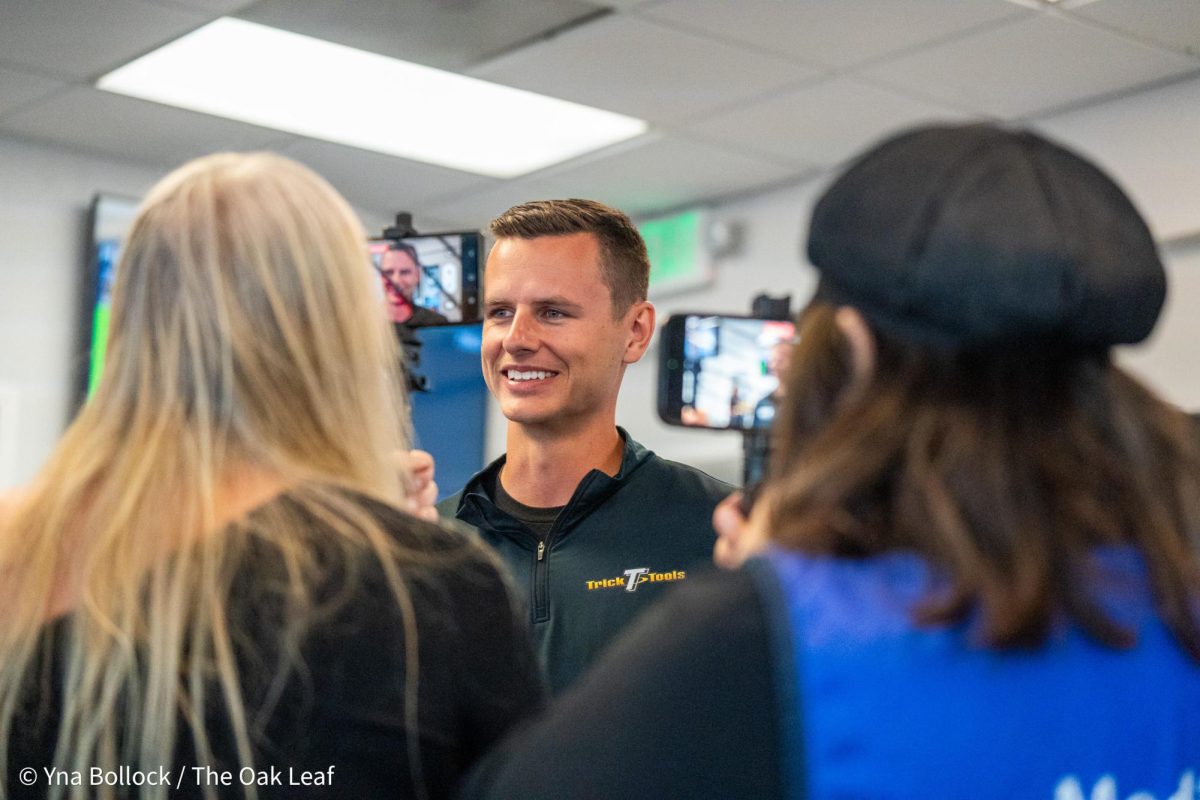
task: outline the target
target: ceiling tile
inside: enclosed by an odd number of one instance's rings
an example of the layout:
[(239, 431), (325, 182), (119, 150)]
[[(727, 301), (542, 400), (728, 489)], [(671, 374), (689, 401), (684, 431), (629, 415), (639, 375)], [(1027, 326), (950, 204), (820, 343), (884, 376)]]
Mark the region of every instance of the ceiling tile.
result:
[(356, 206), (376, 210), (387, 215), (406, 210), (418, 218), (432, 198), (442, 198), (452, 193), (463, 193), (469, 189), (490, 187), (495, 181), (480, 176), (334, 144), (307, 139), (301, 139), (277, 150), (307, 165), (325, 177)]
[(65, 84), (42, 76), (32, 75), (0, 67), (0, 117), (21, 105), (60, 90)]
[(1073, 15), (1100, 23), (1150, 41), (1200, 56), (1200, 3), (1195, 0), (1106, 0), (1086, 5), (1072, 11)]
[(825, 167), (839, 163), (886, 133), (924, 121), (962, 118), (962, 114), (944, 107), (916, 100), (852, 78), (836, 78), (782, 94), (688, 126), (684, 133), (785, 159), (798, 165)]
[(778, 183), (805, 170), (676, 136), (646, 137), (640, 146), (541, 173), (539, 179), (558, 188), (557, 195), (595, 199), (622, 209), (631, 215), (642, 216), (751, 189)]
[(1036, 121), (1037, 127), (1056, 139), (1089, 155), (1113, 174), (1135, 201), (1148, 220), (1157, 237), (1163, 240), (1200, 233), (1200, 203), (1197, 199), (1197, 189), (1200, 185), (1200, 157), (1197, 146), (1200, 138), (1200, 76), (1120, 100)]
[(907, 91), (968, 110), (1005, 117), (1021, 117), (1138, 86), (1198, 69), (1196, 61), (1181, 55), (1133, 42), (1126, 38), (1049, 12), (1041, 14), (870, 67), (864, 74)]
[[(584, 0), (478, 0), (451, 2), (444, 0), (354, 0), (352, 14), (347, 5), (326, 0), (262, 0), (237, 15), (243, 19), (438, 68), (458, 71), (580, 20), (605, 11), (603, 6)], [(398, 97), (403, 97), (405, 87), (396, 87)]]
[(191, 158), (220, 150), (246, 150), (266, 148), (293, 139), (278, 132), (90, 89), (73, 88), (45, 102), (0, 118), (0, 131), (53, 142), (80, 150), (98, 152), (156, 166), (172, 167)]
[(77, 79), (93, 79), (108, 70), (181, 35), (201, 25), (210, 16), (199, 12), (135, 0), (4, 0), (0, 4), (0, 53), (6, 62), (34, 67), (47, 73)]
[(650, 21), (618, 14), (572, 30), (547, 41), (540, 42), (471, 70), (478, 77), (658, 122), (673, 121), (707, 111), (814, 77), (816, 72), (786, 60), (689, 33), (679, 32)]
[(662, 2), (662, 0), (602, 0), (603, 4), (616, 10), (621, 11), (629, 11), (637, 9), (643, 9)]
[(214, 15), (229, 15), (255, 4), (258, 0), (150, 0), (158, 5), (195, 10)]
[(742, 42), (810, 63), (841, 67), (866, 62), (897, 51), (966, 31), (975, 27), (1032, 12), (998, 0), (866, 0), (831, 2), (783, 2), (776, 0), (670, 0), (643, 11), (648, 16)]
[(432, 203), (421, 211), (430, 217), (443, 220), (453, 228), (485, 230), (490, 220), (514, 205), (532, 200), (565, 197), (556, 188), (537, 179), (523, 178), (501, 182), (494, 182), (488, 188), (471, 191)]

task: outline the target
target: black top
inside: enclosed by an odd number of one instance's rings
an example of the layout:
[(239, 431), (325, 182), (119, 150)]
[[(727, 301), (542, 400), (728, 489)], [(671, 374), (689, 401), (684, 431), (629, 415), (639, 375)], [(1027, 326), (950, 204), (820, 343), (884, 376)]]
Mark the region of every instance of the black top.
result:
[(444, 325), (449, 324), (449, 320), (446, 316), (435, 310), (422, 306), (414, 304), (412, 316), (404, 324), (414, 328)]
[(461, 800), (563, 800), (620, 797), (770, 800), (783, 797), (779, 735), (770, 656), (769, 631), (762, 599), (749, 572), (712, 574), (679, 587), (632, 626), (573, 688), (560, 697), (541, 720), (515, 734), (484, 760), (468, 782)]
[[(271, 700), (280, 653), (285, 604), (269, 587), (287, 584), (277, 548), (253, 537), (229, 591), (228, 608), (242, 690), (250, 720), (262, 717), (266, 724), (254, 740), (254, 769), (280, 780), (257, 788), (261, 798), (399, 798), (416, 796), (405, 719), (405, 636), (401, 612), (378, 558), (364, 548), (351, 557), (329, 543), (333, 533), (299, 510), (309, 523), (298, 530), (321, 563), (321, 577), (314, 590), (321, 606), (299, 642), (302, 667), (290, 671), (276, 700)], [(510, 591), (494, 560), (470, 537), (427, 524), (383, 504), (353, 498), (372, 513), (402, 547), (413, 549), (424, 565), (399, 564), (415, 612), (420, 671), (417, 698), (420, 771), (428, 798), (449, 797), (466, 768), (514, 722), (539, 708), (544, 693), (528, 636), (514, 612)], [(8, 764), (8, 791), (13, 798), (44, 797), (48, 787), (43, 768), (52, 764), (61, 686), (48, 687), (49, 717), (40, 719), (32, 711), (48, 694), (31, 694), (26, 714), (15, 722)], [(213, 708), (205, 724), (216, 760), (198, 765), (189, 727), (181, 724), (181, 743), (171, 776), (173, 798), (202, 797), (202, 776), (192, 766), (232, 772), (231, 786), (219, 790), (219, 797), (243, 797), (238, 758), (218, 686), (208, 688)], [(326, 786), (292, 785), (303, 773), (331, 775)], [(20, 769), (35, 767), (38, 780), (27, 788), (18, 778)], [(51, 641), (67, 633), (68, 617), (49, 627)], [(52, 654), (50, 674), (61, 674), (62, 663)], [(285, 496), (272, 503), (296, 505)]]
[(483, 477), (484, 490), (494, 501), (497, 507), (528, 527), (538, 538), (544, 540), (552, 529), (555, 521), (565, 506), (549, 507), (536, 507), (525, 505), (514, 498), (504, 489), (499, 471), (486, 473)]
[(544, 538), (499, 506), (488, 490), (505, 461), (503, 456), (471, 479), (462, 491), (438, 504), (439, 511), (476, 527), (507, 563), (526, 602), (535, 644), (553, 694), (571, 684), (620, 631), (674, 586), (712, 568), (712, 552), (716, 537), (710, 522), (715, 505), (732, 491), (732, 487), (691, 467), (659, 458), (617, 428), (624, 444), (621, 466), (615, 477), (595, 469), (586, 474)]

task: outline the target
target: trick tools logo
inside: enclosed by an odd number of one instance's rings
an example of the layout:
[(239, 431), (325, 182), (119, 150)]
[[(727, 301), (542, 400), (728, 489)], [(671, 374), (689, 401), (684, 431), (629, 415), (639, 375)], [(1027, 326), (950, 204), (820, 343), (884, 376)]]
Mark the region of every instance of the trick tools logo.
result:
[(635, 592), (643, 583), (662, 583), (678, 581), (687, 578), (684, 570), (673, 570), (669, 572), (652, 572), (648, 567), (626, 569), (622, 576), (595, 580), (589, 580), (585, 582), (588, 591), (616, 588), (623, 588), (627, 592)]

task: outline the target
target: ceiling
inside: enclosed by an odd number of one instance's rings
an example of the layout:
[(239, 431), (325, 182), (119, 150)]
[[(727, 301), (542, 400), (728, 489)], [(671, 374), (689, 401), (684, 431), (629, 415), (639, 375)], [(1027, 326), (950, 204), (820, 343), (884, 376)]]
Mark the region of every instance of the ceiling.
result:
[[(514, 203), (538, 197), (584, 196), (610, 202), (640, 217), (805, 180), (835, 165), (887, 131), (924, 120), (978, 118), (1040, 122), (1080, 115), (1097, 104), (1200, 78), (1200, 0), (1064, 0), (1052, 7), (1037, 0), (444, 0), (258, 0), (0, 0), (0, 136), (35, 140), (166, 170), (191, 157), (222, 149), (272, 149), (307, 163), (329, 178), (357, 206), (377, 213), (410, 210), (421, 228), (476, 227)], [(221, 15), (231, 15), (647, 119), (652, 129), (641, 137), (519, 178), (500, 180), (385, 156), (102, 92), (92, 87), (98, 76)], [(404, 86), (380, 102), (406, 103)], [(413, 107), (414, 124), (437, 109)]]

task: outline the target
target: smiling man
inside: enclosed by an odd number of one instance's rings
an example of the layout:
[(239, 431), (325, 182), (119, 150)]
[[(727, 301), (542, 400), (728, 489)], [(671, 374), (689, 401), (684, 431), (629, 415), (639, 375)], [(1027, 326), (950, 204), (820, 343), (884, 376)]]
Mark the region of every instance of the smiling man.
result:
[(647, 298), (649, 267), (644, 241), (626, 214), (587, 199), (528, 202), (510, 209), (490, 224), (496, 240), (485, 267), (482, 366), (486, 382), (508, 422), (506, 454), (471, 479), (463, 490), (440, 504), (442, 513), (474, 525), (505, 559), (526, 596), (532, 628), (552, 692), (571, 683), (615, 634), (667, 588), (710, 564), (713, 545), (712, 509), (732, 488), (697, 470), (657, 457), (616, 426), (616, 404), (624, 370), (644, 356), (655, 329), (655, 309)]

